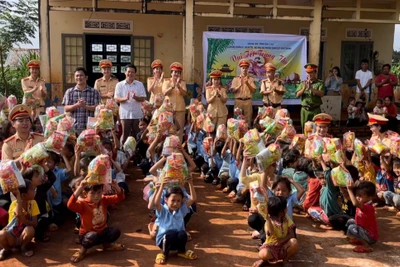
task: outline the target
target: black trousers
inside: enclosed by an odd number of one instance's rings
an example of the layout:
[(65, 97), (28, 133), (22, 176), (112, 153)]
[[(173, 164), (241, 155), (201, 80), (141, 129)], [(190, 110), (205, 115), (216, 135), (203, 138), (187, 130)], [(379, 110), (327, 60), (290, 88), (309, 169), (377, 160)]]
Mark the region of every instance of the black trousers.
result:
[(232, 177), (228, 179), (227, 182), (227, 186), (229, 187), (229, 191), (232, 191), (237, 192), (237, 190), (236, 189), (239, 182), (239, 179), (238, 178), (234, 178)]
[(83, 247), (87, 249), (91, 248), (98, 245), (105, 244), (110, 244), (114, 242), (120, 237), (121, 233), (121, 232), (118, 228), (108, 227), (107, 227), (100, 233), (93, 232), (89, 232), (84, 235), (79, 236), (80, 242)]
[(346, 224), (349, 219), (353, 219), (352, 217), (345, 214), (337, 214), (329, 217), (329, 222), (334, 229), (344, 231), (345, 235), (347, 232), (347, 228)]
[(45, 215), (40, 215), (38, 218), (38, 222), (36, 227), (35, 230), (35, 239), (39, 240), (43, 240), (45, 233), (51, 223), (51, 219), (49, 214), (43, 214)]
[(248, 225), (253, 229), (261, 233), (263, 230), (264, 232), (265, 219), (258, 213), (253, 213), (255, 214), (251, 214), (248, 218)]
[(171, 250), (176, 250), (179, 252), (186, 252), (187, 234), (185, 231), (170, 230), (165, 233), (165, 234), (159, 246), (162, 250), (164, 255), (167, 256)]

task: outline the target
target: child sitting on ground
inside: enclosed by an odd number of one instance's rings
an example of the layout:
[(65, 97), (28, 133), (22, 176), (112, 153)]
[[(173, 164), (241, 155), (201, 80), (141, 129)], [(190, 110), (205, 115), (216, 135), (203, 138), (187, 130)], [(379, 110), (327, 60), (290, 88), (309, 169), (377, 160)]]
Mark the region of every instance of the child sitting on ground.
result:
[(393, 162), (393, 172), (397, 178), (395, 178), (395, 182), (394, 188), (395, 192), (389, 191), (384, 192), (383, 195), (386, 205), (383, 209), (387, 211), (395, 211), (397, 217), (400, 217), (400, 190), (399, 186), (400, 184), (398, 180), (399, 180), (400, 174), (400, 159), (396, 158)]
[(163, 181), (160, 187), (158, 188), (154, 197), (154, 202), (156, 210), (157, 216), (156, 224), (158, 225), (158, 229), (156, 239), (156, 244), (161, 248), (162, 252), (158, 254), (155, 260), (156, 264), (165, 264), (170, 251), (175, 250), (179, 251), (178, 252), (177, 256), (193, 260), (197, 258), (197, 255), (191, 250), (186, 250), (186, 245), (188, 238), (188, 236), (185, 230), (185, 226), (184, 217), (190, 212), (189, 209), (191, 205), (195, 202), (197, 197), (193, 183), (191, 179), (188, 181), (190, 192), (190, 197), (186, 202), (185, 200), (183, 190), (179, 187), (171, 187), (167, 189), (166, 198), (166, 202), (163, 206), (161, 203), (161, 198), (165, 184)]
[(375, 196), (376, 192), (376, 188), (373, 183), (366, 181), (361, 181), (354, 189), (353, 187), (354, 183), (350, 180), (348, 180), (347, 188), (349, 196), (354, 206), (356, 206), (356, 213), (355, 220), (352, 219), (348, 220), (347, 225), (348, 226), (347, 235), (350, 239), (350, 244), (357, 245), (353, 250), (354, 252), (361, 253), (368, 253), (374, 251), (369, 245), (374, 244), (378, 241), (379, 237), (377, 221), (376, 220), (375, 209), (372, 203), (372, 200)]
[[(77, 189), (68, 202), (68, 208), (72, 211), (80, 214), (81, 220), (81, 226), (79, 232), (79, 236), (81, 247), (79, 251), (73, 254), (70, 261), (76, 263), (82, 260), (85, 256), (88, 249), (98, 245), (102, 245), (104, 251), (120, 251), (126, 248), (122, 245), (114, 242), (120, 237), (121, 233), (119, 229), (107, 226), (107, 206), (115, 205), (125, 199), (124, 191), (120, 188), (115, 180), (112, 181), (112, 187), (115, 191), (117, 195), (103, 195), (103, 185), (88, 185), (86, 179), (83, 179)], [(85, 199), (79, 199), (82, 193), (86, 196)]]
[(0, 261), (7, 259), (11, 254), (13, 249), (19, 245), (23, 256), (30, 257), (34, 255), (34, 252), (26, 247), (29, 245), (35, 234), (35, 228), (37, 225), (37, 217), (40, 213), (38, 206), (35, 200), (34, 201), (35, 193), (32, 182), (28, 180), (24, 180), (26, 186), (22, 186), (12, 192), (16, 198), (11, 204), (9, 210), (9, 216), (10, 216), (8, 225), (0, 232), (0, 246), (3, 248), (0, 252)]
[(278, 261), (283, 260), (283, 266), (287, 267), (291, 266), (289, 259), (295, 255), (299, 249), (297, 239), (295, 238), (294, 227), (295, 226), (293, 222), (286, 213), (287, 207), (287, 202), (285, 198), (277, 196), (269, 198), (266, 207), (266, 211), (267, 213), (265, 226), (266, 240), (260, 249), (259, 254), (260, 259), (252, 265), (255, 267), (259, 267), (266, 266), (271, 261)]

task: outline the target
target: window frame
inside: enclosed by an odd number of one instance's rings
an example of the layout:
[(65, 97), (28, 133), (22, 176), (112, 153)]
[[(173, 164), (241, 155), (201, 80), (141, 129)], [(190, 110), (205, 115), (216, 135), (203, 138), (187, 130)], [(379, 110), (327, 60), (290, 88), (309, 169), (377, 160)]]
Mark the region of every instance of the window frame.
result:
[[(340, 67), (343, 80), (344, 83), (353, 83), (356, 81), (355, 76), (356, 72), (360, 69), (360, 64), (362, 59), (364, 59), (365, 58), (360, 58), (360, 46), (363, 45), (371, 45), (371, 52), (375, 51), (374, 50), (374, 42), (372, 41), (342, 41), (341, 44), (341, 54)], [(356, 45), (355, 52), (354, 68), (354, 72), (350, 80), (348, 77), (344, 77), (345, 72), (344, 71), (345, 59), (344, 54), (345, 44), (349, 44), (350, 45), (352, 44)], [(370, 69), (373, 73), (373, 62), (372, 53), (367, 59), (369, 60), (369, 71)]]
[(81, 68), (86, 66), (86, 52), (85, 45), (86, 45), (85, 41), (84, 34), (61, 34), (62, 44), (62, 73), (63, 77), (62, 79), (64, 92), (69, 88), (75, 85), (75, 83), (67, 83), (66, 78), (66, 51), (65, 46), (66, 42), (66, 38), (74, 37), (76, 38), (78, 37), (82, 39), (82, 55), (83, 59)]
[[(149, 66), (145, 66), (147, 70), (148, 67), (150, 71), (150, 76), (152, 76), (151, 65), (151, 64), (154, 60), (154, 36), (138, 36), (132, 35), (131, 40), (132, 47), (131, 54), (132, 55), (131, 62), (134, 64), (136, 56), (135, 53), (135, 44), (135, 40), (146, 40), (144, 41), (150, 40), (150, 62)], [(135, 64), (135, 65), (137, 69), (136, 76), (140, 76), (138, 74), (141, 67), (141, 66)], [(148, 74), (142, 81), (145, 86), (146, 86)], [(141, 59), (140, 55), (139, 54), (136, 58)], [(137, 79), (135, 80), (139, 80), (140, 81), (141, 80)], [(139, 48), (141, 48), (140, 45)], [(146, 58), (148, 57), (143, 57)], [(166, 67), (165, 65), (164, 68)]]

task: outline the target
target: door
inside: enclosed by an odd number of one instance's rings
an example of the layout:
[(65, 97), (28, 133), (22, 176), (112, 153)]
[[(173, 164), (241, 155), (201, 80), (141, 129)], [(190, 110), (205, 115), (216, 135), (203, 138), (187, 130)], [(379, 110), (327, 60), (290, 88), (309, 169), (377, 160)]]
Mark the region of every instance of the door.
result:
[(103, 59), (107, 59), (111, 61), (113, 65), (112, 68), (112, 74), (120, 81), (125, 79), (125, 65), (132, 63), (131, 46), (131, 36), (127, 35), (91, 35), (85, 35), (86, 53), (86, 68), (88, 72), (88, 86), (94, 86), (95, 80), (102, 77), (101, 69), (99, 66), (99, 62)]
[(342, 77), (344, 81), (350, 81), (355, 80), (355, 75), (356, 71), (360, 69), (361, 62), (364, 58), (369, 60), (369, 69), (373, 68), (372, 67), (372, 60), (373, 42), (355, 42), (343, 41), (341, 49), (341, 71)]

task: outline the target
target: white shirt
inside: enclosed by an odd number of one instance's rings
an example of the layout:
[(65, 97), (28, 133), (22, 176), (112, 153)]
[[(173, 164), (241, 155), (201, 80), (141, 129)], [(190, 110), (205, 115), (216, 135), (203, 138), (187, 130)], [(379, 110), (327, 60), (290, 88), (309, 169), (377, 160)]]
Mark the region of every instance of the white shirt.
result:
[(116, 85), (115, 94), (114, 98), (123, 98), (127, 96), (128, 92), (131, 94), (129, 100), (122, 103), (120, 103), (119, 114), (121, 119), (139, 119), (143, 118), (143, 113), (141, 109), (141, 103), (133, 99), (133, 92), (136, 97), (146, 97), (145, 89), (142, 83), (136, 80), (131, 84), (130, 84), (125, 80), (120, 82)]
[[(358, 80), (360, 80), (361, 87), (363, 87), (367, 84), (370, 79), (374, 79), (373, 78), (372, 72), (368, 70), (364, 72), (361, 69), (357, 71), (356, 74), (355, 78)], [(364, 91), (365, 93), (369, 93), (370, 92), (370, 88), (366, 88)], [(356, 92), (359, 93), (361, 92), (357, 85), (356, 90)]]

